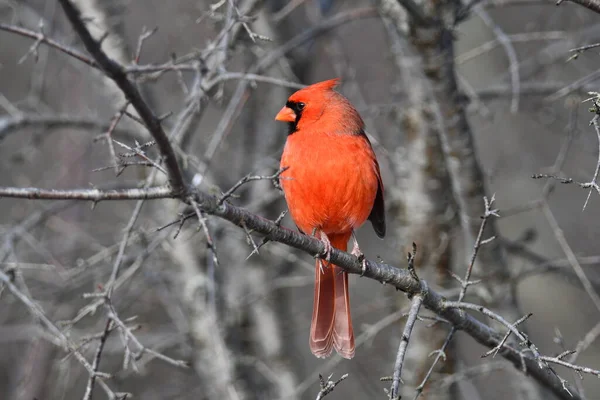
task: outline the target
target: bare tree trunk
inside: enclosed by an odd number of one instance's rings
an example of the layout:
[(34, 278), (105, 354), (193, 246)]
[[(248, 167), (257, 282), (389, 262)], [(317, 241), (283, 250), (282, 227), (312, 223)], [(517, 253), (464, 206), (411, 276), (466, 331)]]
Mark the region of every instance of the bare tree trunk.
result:
[[(419, 275), (440, 288), (449, 289), (453, 283), (450, 277), (452, 259), (451, 232), (451, 223), (455, 218), (454, 204), (451, 200), (449, 179), (443, 160), (441, 145), (436, 127), (429, 122), (430, 118), (428, 87), (419, 62), (408, 62), (416, 57), (408, 51), (408, 46), (392, 21), (384, 16), (383, 21), (389, 40), (389, 44), (399, 75), (399, 80), (407, 97), (406, 105), (396, 111), (395, 120), (403, 140), (399, 141), (392, 158), (395, 175), (399, 181), (393, 191), (393, 210), (397, 212), (396, 219), (401, 222), (398, 233), (403, 250), (401, 257), (405, 257), (412, 241), (418, 245), (416, 265), (419, 269)], [(448, 327), (438, 323), (428, 328), (428, 322), (415, 325), (411, 344), (407, 356), (402, 396), (410, 398), (426, 376), (435, 357), (429, 357), (444, 345), (448, 332)], [(446, 359), (435, 367), (435, 373), (449, 374), (454, 372), (454, 358), (453, 349), (447, 349)], [(455, 390), (425, 393), (427, 399), (448, 400), (455, 398)], [(397, 300), (399, 307), (406, 307), (407, 302)]]
[[(426, 85), (430, 93), (427, 98), (430, 124), (434, 125), (442, 151), (438, 154), (444, 160), (449, 176), (453, 200), (456, 205), (462, 232), (463, 250), (459, 252), (465, 262), (457, 265), (468, 265), (475, 243), (475, 239), (481, 223), (480, 217), (484, 214), (484, 196), (490, 198), (474, 142), (473, 133), (466, 115), (465, 101), (458, 88), (454, 64), (454, 35), (451, 25), (459, 12), (462, 3), (450, 0), (439, 2), (424, 1), (422, 6), (410, 2), (414, 9), (407, 8), (408, 20), (408, 35), (415, 50), (422, 62), (422, 70), (427, 78)], [(481, 248), (474, 274), (485, 276), (483, 284), (489, 294), (489, 298), (497, 309), (510, 320), (515, 321), (521, 317), (516, 297), (509, 284), (510, 274), (505, 252), (499, 241), (492, 241)], [(538, 386), (527, 380), (519, 380), (520, 385), (513, 385), (515, 398), (528, 399), (540, 398)], [(391, 16), (399, 33), (406, 27), (401, 18), (404, 13), (397, 5), (404, 3), (381, 0), (380, 4), (387, 14)], [(483, 238), (495, 237), (498, 233), (493, 218), (488, 224)], [(511, 370), (506, 378), (514, 379), (515, 372)]]

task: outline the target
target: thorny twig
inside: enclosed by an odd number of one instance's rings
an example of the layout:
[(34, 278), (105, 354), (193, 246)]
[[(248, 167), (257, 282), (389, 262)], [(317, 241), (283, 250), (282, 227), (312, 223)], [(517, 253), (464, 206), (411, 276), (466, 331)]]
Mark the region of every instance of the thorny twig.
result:
[(316, 398), (316, 400), (320, 400), (333, 391), (337, 385), (347, 378), (348, 374), (343, 375), (336, 381), (332, 381), (331, 379), (333, 375), (331, 375), (325, 380), (319, 373), (320, 385), (321, 389)]
[[(252, 252), (247, 256), (246, 260), (248, 259), (255, 254), (259, 254), (259, 252), (260, 248), (267, 244), (270, 241), (269, 236), (265, 236), (261, 242), (258, 246), (253, 246), (254, 248)], [(276, 226), (280, 226), (283, 219), (288, 212), (288, 210), (284, 210), (284, 211), (280, 213), (280, 214), (274, 222)], [(244, 229), (248, 229), (247, 227)]]
[(111, 158), (115, 163), (115, 173), (118, 177), (122, 171), (118, 164), (119, 159), (117, 157), (114, 145), (112, 136), (114, 131), (124, 115), (129, 104), (127, 101), (116, 113), (111, 120), (110, 124), (107, 131), (103, 136), (106, 140)]
[[(487, 357), (491, 355), (494, 357), (497, 355), (500, 350), (505, 344), (509, 337), (512, 332), (510, 328), (506, 333), (502, 339), (498, 344), (498, 345), (488, 351), (484, 354), (483, 353), (482, 357)], [(527, 319), (533, 315), (532, 313), (529, 313), (519, 319), (512, 324), (515, 328), (520, 324), (527, 320)]]
[(247, 183), (252, 181), (263, 180), (270, 180), (274, 182), (274, 185), (278, 185), (278, 180), (280, 179), (280, 175), (290, 167), (285, 167), (280, 169), (274, 174), (267, 176), (251, 175), (247, 175), (241, 179), (233, 186), (222, 195), (217, 204), (220, 205), (229, 198), (233, 196), (235, 192), (242, 186)]
[[(167, 174), (167, 172), (159, 163), (154, 161), (144, 153), (143, 148), (148, 146), (148, 144), (140, 144), (136, 142), (136, 147), (131, 147), (115, 139), (112, 139), (113, 142), (122, 147), (130, 151), (132, 153), (120, 154), (121, 157), (137, 156), (149, 163), (164, 174)], [(149, 142), (153, 144), (155, 142)]]
[[(585, 390), (583, 386), (582, 381), (583, 377), (581, 373), (573, 370), (572, 373), (574, 380), (574, 384), (577, 390), (577, 392), (582, 398), (586, 398), (585, 394)], [(563, 352), (569, 352), (565, 344), (563, 339), (562, 334), (556, 326), (555, 331), (555, 336), (553, 341), (557, 344), (562, 348)], [(576, 354), (577, 348), (574, 352), (573, 350), (569, 362), (573, 363), (575, 362), (570, 360), (577, 356)]]
[(135, 64), (138, 64), (140, 59), (141, 52), (145, 41), (151, 37), (158, 30), (158, 26), (150, 30), (146, 30), (146, 27), (143, 27), (142, 32), (138, 40), (138, 42), (135, 54), (134, 61)]
[[(530, 315), (525, 316), (513, 324), (506, 321), (503, 317), (480, 305), (462, 302), (451, 302), (447, 301), (445, 306), (472, 310), (480, 312), (490, 318), (495, 320), (506, 327), (513, 334), (520, 340), (521, 345), (525, 346), (532, 354), (540, 369), (545, 368), (557, 378), (561, 383), (563, 389), (571, 396), (573, 396), (566, 380), (559, 376), (547, 363), (557, 364), (581, 373), (585, 373), (594, 375), (600, 378), (600, 371), (590, 368), (576, 365), (562, 359), (575, 351), (568, 350), (555, 357), (542, 356), (537, 348), (525, 334), (517, 329), (516, 325), (527, 319)], [(521, 367), (526, 370), (524, 362)], [(521, 354), (522, 358), (525, 355)]]
[(590, 189), (583, 206), (583, 211), (586, 208), (592, 193), (595, 190), (600, 196), (600, 186), (597, 181), (600, 174), (600, 125), (599, 121), (600, 117), (600, 93), (590, 92), (594, 97), (587, 100), (593, 101), (594, 106), (591, 109), (595, 114), (589, 124), (593, 126), (597, 136), (598, 148), (598, 158), (592, 179), (588, 182), (580, 182), (568, 177), (560, 177), (553, 173), (549, 174), (533, 174), (532, 179), (550, 178), (564, 184), (569, 184), (573, 183), (584, 189)]
[(526, 334), (520, 331), (515, 326), (529, 316), (526, 316), (513, 324), (507, 321), (501, 316), (485, 307), (480, 305), (458, 301), (446, 301), (445, 304), (446, 307), (472, 310), (477, 311), (490, 318), (498, 322), (504, 326), (521, 341), (524, 346), (528, 347), (537, 362), (540, 369), (548, 366), (544, 363), (542, 357), (537, 348), (529, 339)]

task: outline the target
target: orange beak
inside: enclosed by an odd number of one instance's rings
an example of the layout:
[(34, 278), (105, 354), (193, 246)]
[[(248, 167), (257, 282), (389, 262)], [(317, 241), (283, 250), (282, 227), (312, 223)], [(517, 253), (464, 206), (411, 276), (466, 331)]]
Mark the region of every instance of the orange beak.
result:
[(294, 111), (290, 108), (286, 106), (284, 106), (278, 113), (275, 118), (275, 120), (286, 122), (295, 122), (296, 118), (296, 115)]

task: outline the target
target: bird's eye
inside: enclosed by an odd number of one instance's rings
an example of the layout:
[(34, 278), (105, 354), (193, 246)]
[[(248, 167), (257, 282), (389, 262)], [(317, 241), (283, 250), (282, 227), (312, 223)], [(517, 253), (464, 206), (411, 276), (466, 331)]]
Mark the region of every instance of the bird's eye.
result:
[(289, 102), (286, 102), (286, 107), (287, 107), (294, 111), (295, 113), (300, 114), (305, 107), (306, 104), (302, 102), (291, 101), (287, 101)]

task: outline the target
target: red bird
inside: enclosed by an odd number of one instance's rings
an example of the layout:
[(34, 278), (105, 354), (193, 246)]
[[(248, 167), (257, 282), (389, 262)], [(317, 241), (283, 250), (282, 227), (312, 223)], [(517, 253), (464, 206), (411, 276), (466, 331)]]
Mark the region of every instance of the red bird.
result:
[(364, 123), (359, 114), (346, 97), (333, 90), (340, 80), (334, 79), (313, 84), (294, 93), (274, 119), (289, 123), (289, 133), (281, 159), (281, 168), (288, 167), (279, 177), (292, 219), (303, 233), (317, 236), (326, 247), (325, 262), (320, 259), (316, 261), (314, 301), (309, 344), (313, 354), (320, 358), (330, 356), (333, 347), (342, 357), (350, 359), (355, 355), (355, 345), (350, 310), (347, 272), (328, 262), (332, 246), (346, 252), (349, 238), (354, 237), (352, 254), (364, 260), (353, 232), (369, 218), (378, 237), (384, 237), (386, 230), (384, 208), (383, 186), (378, 163), (371, 145), (364, 131)]

